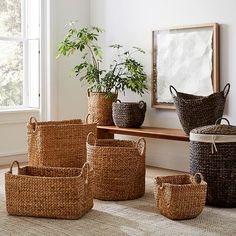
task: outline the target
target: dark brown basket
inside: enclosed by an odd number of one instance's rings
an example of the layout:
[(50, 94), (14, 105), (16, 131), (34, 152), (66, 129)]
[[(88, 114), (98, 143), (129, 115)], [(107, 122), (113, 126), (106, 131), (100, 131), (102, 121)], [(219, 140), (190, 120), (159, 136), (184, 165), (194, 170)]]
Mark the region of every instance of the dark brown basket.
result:
[(146, 108), (146, 104), (143, 100), (138, 103), (126, 102), (122, 102), (119, 100), (115, 101), (117, 102), (113, 102), (112, 107), (112, 114), (113, 120), (116, 126), (121, 127), (128, 127), (135, 128), (140, 127), (143, 123), (145, 116)]
[[(10, 171), (5, 174), (5, 181), (6, 203), (7, 212), (11, 215), (43, 217), (71, 219), (78, 219), (90, 210), (93, 206), (93, 193), (92, 189), (93, 183), (93, 172), (90, 168), (88, 163), (85, 163), (82, 169), (76, 168), (37, 167), (26, 166), (21, 168), (20, 169), (18, 161), (15, 161), (11, 164)], [(12, 174), (12, 168), (14, 163), (16, 163), (18, 167), (18, 174)]]
[(228, 125), (219, 125), (217, 120), (216, 125), (207, 126), (195, 129), (191, 131), (190, 136), (190, 172), (193, 174), (197, 172), (201, 172), (208, 184), (207, 200), (207, 204), (212, 205), (228, 207), (236, 207), (236, 126), (231, 126), (228, 122)]
[[(179, 119), (185, 133), (189, 135), (190, 131), (195, 128), (208, 125), (213, 125), (217, 119), (223, 116), (224, 107), (226, 99), (230, 89), (230, 84), (227, 84), (221, 92), (214, 93), (208, 96), (197, 96), (189, 94), (179, 92), (172, 86), (170, 86), (170, 90), (176, 109)], [(174, 95), (173, 90), (175, 91), (176, 95)]]
[(145, 191), (145, 156), (146, 144), (144, 139), (142, 138), (137, 142), (125, 140), (104, 139), (96, 140), (94, 134), (90, 133), (87, 139), (87, 158), (94, 170), (94, 197), (103, 200), (128, 200), (141, 197)]
[(112, 104), (115, 100), (116, 101), (118, 95), (116, 92), (114, 95), (113, 93), (111, 98), (107, 98), (106, 95), (106, 93), (98, 92), (92, 92), (88, 91), (88, 113), (93, 117), (94, 121), (95, 122), (99, 125), (113, 125), (112, 112)]
[[(201, 213), (205, 205), (207, 187), (207, 183), (203, 180), (203, 176), (198, 172), (194, 177), (188, 174), (168, 176), (156, 177), (154, 187), (154, 194), (156, 201), (157, 207), (162, 215), (174, 220), (179, 220), (195, 218), (197, 216)], [(197, 177), (200, 177), (200, 181), (197, 181)]]
[(28, 155), (29, 165), (34, 166), (62, 167), (76, 167), (81, 168), (86, 160), (86, 138), (89, 133), (97, 131), (97, 127), (96, 123), (88, 123), (88, 115), (84, 123), (81, 119), (58, 121), (51, 121), (37, 122), (36, 118), (31, 117), (29, 122), (27, 126), (28, 130)]

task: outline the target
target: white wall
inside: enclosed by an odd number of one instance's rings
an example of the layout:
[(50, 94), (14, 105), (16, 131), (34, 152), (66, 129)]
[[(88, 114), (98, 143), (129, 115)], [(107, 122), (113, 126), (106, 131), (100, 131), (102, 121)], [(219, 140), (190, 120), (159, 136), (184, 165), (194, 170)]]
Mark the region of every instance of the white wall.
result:
[[(138, 46), (146, 50), (146, 54), (141, 60), (149, 77), (151, 76), (151, 52), (152, 44), (151, 31), (160, 27), (164, 27), (180, 25), (186, 25), (208, 23), (216, 22), (220, 24), (221, 84), (221, 89), (227, 82), (231, 82), (231, 90), (225, 112), (232, 123), (236, 125), (236, 110), (234, 104), (236, 97), (236, 69), (235, 65), (236, 57), (236, 13), (235, 15), (236, 4), (235, 0), (175, 0), (91, 0), (91, 24), (102, 27), (106, 30), (105, 35), (101, 43), (105, 51), (105, 63), (109, 62), (111, 56), (107, 49), (107, 46), (116, 43), (128, 46)], [(148, 164), (179, 170), (188, 170), (189, 166), (189, 158), (188, 143), (148, 139)], [(165, 127), (174, 127), (179, 128), (180, 126), (176, 113), (172, 111), (155, 110), (150, 107), (150, 94), (146, 94), (143, 98), (148, 104), (148, 109), (146, 114), (145, 125)], [(122, 100), (138, 100), (138, 97), (131, 94), (127, 94)]]

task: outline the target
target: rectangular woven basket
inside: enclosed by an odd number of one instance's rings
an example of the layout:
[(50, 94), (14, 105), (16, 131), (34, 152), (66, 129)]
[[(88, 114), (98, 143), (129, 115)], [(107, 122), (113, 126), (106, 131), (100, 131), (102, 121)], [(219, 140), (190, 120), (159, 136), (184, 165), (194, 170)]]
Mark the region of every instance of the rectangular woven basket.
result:
[[(93, 193), (92, 189), (93, 183), (93, 172), (90, 168), (89, 164), (85, 163), (82, 169), (80, 168), (68, 168), (46, 167), (37, 167), (27, 166), (20, 168), (18, 162), (16, 160), (11, 164), (10, 171), (5, 174), (6, 210), (11, 215), (31, 216), (70, 219), (77, 219), (81, 217), (93, 207)], [(12, 169), (14, 164), (17, 164), (18, 168), (18, 174), (13, 174)]]
[(85, 121), (83, 121), (80, 119), (57, 121), (48, 121), (38, 122), (35, 117), (31, 117), (29, 122), (27, 126), (28, 130), (28, 155), (29, 165), (34, 166), (63, 167), (74, 167), (81, 168), (86, 161), (86, 138), (89, 133), (94, 131), (95, 135), (97, 131), (97, 127), (96, 123), (88, 123), (88, 115)]
[[(200, 173), (196, 173), (194, 177), (188, 174), (168, 176), (158, 177), (155, 178), (154, 190), (154, 194), (156, 201), (157, 207), (162, 215), (174, 220), (179, 220), (195, 218), (197, 216), (201, 213), (205, 205), (206, 198), (207, 184), (203, 179), (203, 177)], [(197, 181), (197, 178), (200, 178), (200, 182)]]

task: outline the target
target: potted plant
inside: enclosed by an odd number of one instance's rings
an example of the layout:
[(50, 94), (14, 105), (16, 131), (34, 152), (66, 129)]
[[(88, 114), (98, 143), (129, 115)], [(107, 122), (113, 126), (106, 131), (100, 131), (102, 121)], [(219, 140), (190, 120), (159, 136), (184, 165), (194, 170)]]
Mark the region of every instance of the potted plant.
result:
[(88, 82), (88, 113), (91, 114), (99, 125), (109, 125), (113, 124), (112, 113), (112, 104), (117, 98), (117, 92), (128, 89), (142, 95), (147, 88), (146, 82), (147, 76), (143, 70), (143, 66), (132, 57), (133, 53), (137, 52), (144, 53), (144, 51), (138, 48), (133, 48), (134, 52), (127, 51), (120, 53), (121, 45), (111, 45), (118, 53), (117, 57), (110, 66), (109, 70), (101, 69), (102, 57), (102, 52), (101, 48), (97, 43), (99, 37), (103, 30), (97, 27), (91, 27), (77, 28), (74, 21), (72, 22), (67, 33), (62, 42), (60, 42), (58, 50), (58, 55), (68, 56), (75, 53), (79, 53), (81, 56), (82, 62), (76, 65), (73, 69), (74, 74), (82, 81)]

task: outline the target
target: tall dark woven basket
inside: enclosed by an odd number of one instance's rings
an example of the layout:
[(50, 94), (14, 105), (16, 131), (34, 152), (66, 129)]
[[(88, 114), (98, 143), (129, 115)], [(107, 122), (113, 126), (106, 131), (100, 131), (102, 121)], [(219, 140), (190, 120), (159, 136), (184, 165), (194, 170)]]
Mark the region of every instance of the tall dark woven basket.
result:
[[(226, 99), (230, 89), (230, 84), (227, 84), (221, 92), (214, 93), (208, 96), (198, 96), (190, 94), (178, 92), (173, 86), (170, 86), (170, 92), (173, 98), (174, 103), (176, 107), (176, 111), (179, 118), (181, 124), (186, 134), (189, 134), (192, 129), (203, 126), (209, 125), (213, 125), (217, 119), (223, 116), (224, 107)], [(176, 94), (173, 93), (173, 89), (174, 90)]]
[(190, 136), (190, 173), (193, 174), (200, 172), (203, 174), (204, 178), (208, 184), (207, 197), (207, 204), (228, 207), (236, 207), (236, 126), (231, 126), (227, 119), (221, 118), (227, 120), (228, 125), (221, 125), (217, 124), (220, 119), (217, 120), (216, 125), (214, 125), (197, 128), (191, 131)]
[(137, 103), (131, 102), (122, 102), (119, 100), (115, 101), (117, 102), (113, 102), (112, 107), (112, 114), (113, 120), (116, 126), (120, 127), (124, 127), (137, 128), (141, 126), (143, 124), (145, 116), (146, 108), (146, 104), (143, 100)]

